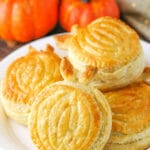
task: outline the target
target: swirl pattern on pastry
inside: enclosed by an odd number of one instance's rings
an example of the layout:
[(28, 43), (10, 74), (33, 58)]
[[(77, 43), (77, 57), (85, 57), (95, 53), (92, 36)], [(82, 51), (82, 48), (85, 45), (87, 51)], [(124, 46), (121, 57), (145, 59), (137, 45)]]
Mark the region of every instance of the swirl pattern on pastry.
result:
[[(59, 82), (45, 88), (37, 97), (37, 101), (33, 104), (30, 115), (29, 120), (29, 128), (31, 136), (33, 141), (37, 146), (41, 150), (56, 150), (60, 149), (65, 150), (87, 150), (89, 149), (96, 150), (98, 146), (101, 150), (108, 140), (111, 128), (111, 113), (109, 109), (109, 105), (107, 104), (105, 98), (95, 88), (94, 92), (89, 88), (88, 90), (87, 86), (85, 91), (80, 84), (67, 83), (65, 82)], [(95, 95), (92, 94), (96, 92), (100, 96), (99, 98)], [(90, 92), (86, 91), (90, 90)]]
[(109, 149), (122, 150), (131, 149), (135, 149), (139, 150), (140, 149), (144, 149), (150, 146), (150, 86), (144, 83), (137, 83), (115, 91), (105, 93), (105, 96), (109, 103), (112, 111), (112, 131), (110, 139), (107, 146), (106, 147), (107, 150)]
[[(71, 54), (77, 59), (87, 65), (89, 65), (100, 68), (105, 70), (106, 72), (111, 70), (113, 72), (117, 69), (125, 65), (130, 61), (136, 59), (141, 53), (141, 46), (139, 42), (139, 38), (138, 36), (133, 29), (129, 28), (126, 24), (118, 20), (112, 19), (105, 17), (107, 18), (99, 18), (101, 19), (95, 21), (90, 24), (85, 28), (78, 29), (77, 32), (72, 41), (73, 43), (70, 47), (70, 53), (77, 53), (75, 54)], [(82, 56), (87, 56), (85, 57)]]
[[(117, 19), (112, 18), (108, 17), (101, 17), (103, 18), (97, 19), (85, 27), (74, 26), (72, 30), (73, 33), (71, 38), (68, 43), (68, 59), (74, 68), (76, 72), (77, 80), (82, 83), (91, 84), (89, 85), (95, 86), (102, 90), (108, 90), (120, 87), (127, 85), (137, 78), (142, 72), (144, 68), (145, 64), (144, 58), (144, 54), (142, 50), (138, 34), (131, 28), (123, 22)], [(85, 74), (87, 74), (89, 66), (91, 69), (93, 66), (93, 70), (98, 70), (93, 75), (93, 73), (85, 79)], [(62, 69), (61, 72), (62, 75), (65, 80), (68, 80), (68, 76)], [(63, 65), (62, 68), (66, 68)]]
[(53, 49), (50, 45), (46, 47), (46, 51), (36, 51), (34, 48), (30, 47), (29, 49), (29, 53), (26, 55), (17, 59), (13, 62), (10, 65), (7, 70), (4, 78), (2, 82), (2, 90), (1, 95), (3, 104), (8, 115), (18, 121), (24, 124), (27, 124), (27, 117), (30, 110), (30, 106), (31, 106), (34, 100), (34, 96), (46, 85), (57, 81), (62, 80), (59, 69), (60, 62), (60, 58), (54, 53)]

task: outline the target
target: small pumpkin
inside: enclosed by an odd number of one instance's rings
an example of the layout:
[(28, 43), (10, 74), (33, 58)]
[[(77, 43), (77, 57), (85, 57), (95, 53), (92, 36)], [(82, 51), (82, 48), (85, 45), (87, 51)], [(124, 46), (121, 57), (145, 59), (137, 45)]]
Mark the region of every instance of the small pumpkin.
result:
[(36, 39), (44, 35), (54, 28), (58, 20), (58, 0), (0, 0), (0, 38), (7, 40), (23, 42), (25, 42)]
[(60, 11), (59, 16), (60, 24), (66, 31), (70, 31), (71, 30), (71, 26), (75, 24), (79, 24), (80, 26), (84, 26), (86, 25), (95, 19), (99, 17), (105, 16), (109, 16), (117, 18), (119, 18), (120, 13), (119, 10), (117, 3), (115, 0), (62, 0), (60, 6)]

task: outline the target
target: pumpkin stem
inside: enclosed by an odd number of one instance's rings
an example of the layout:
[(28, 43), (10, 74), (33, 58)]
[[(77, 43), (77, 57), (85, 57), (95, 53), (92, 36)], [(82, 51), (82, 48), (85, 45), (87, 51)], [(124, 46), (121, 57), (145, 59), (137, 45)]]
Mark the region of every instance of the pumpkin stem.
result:
[(81, 2), (87, 3), (91, 1), (92, 0), (81, 0)]

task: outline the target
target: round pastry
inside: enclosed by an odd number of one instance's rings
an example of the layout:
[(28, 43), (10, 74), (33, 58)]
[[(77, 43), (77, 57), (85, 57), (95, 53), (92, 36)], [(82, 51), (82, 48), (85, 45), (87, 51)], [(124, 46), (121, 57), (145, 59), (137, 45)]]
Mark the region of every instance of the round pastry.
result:
[(67, 150), (93, 150), (102, 149), (108, 140), (110, 135), (111, 129), (111, 113), (110, 108), (102, 93), (95, 88), (91, 87), (84, 86), (80, 84), (71, 83), (71, 82), (60, 81), (44, 88), (37, 96), (35, 102), (33, 103), (29, 117), (28, 125), (31, 137), (36, 146), (41, 150), (56, 150), (60, 149)]
[(150, 87), (148, 84), (142, 83), (138, 83), (126, 87), (121, 89), (115, 90), (111, 92), (107, 92), (104, 94), (110, 105), (112, 112), (112, 132), (108, 143), (105, 148), (107, 150), (143, 150), (149, 147), (150, 147)]
[(30, 111), (30, 108), (34, 100), (34, 96), (44, 87), (48, 84), (61, 80), (62, 80), (62, 77), (59, 70), (60, 64), (60, 58), (54, 53), (53, 49), (49, 44), (46, 49), (45, 51), (37, 51), (33, 48), (31, 47), (30, 46), (28, 54), (24, 56), (17, 59), (10, 64), (2, 81), (1, 88), (1, 100), (7, 115), (18, 122), (22, 124), (27, 125), (27, 121), (28, 115)]
[(126, 24), (120, 20), (108, 17), (101, 17), (103, 18), (97, 19), (85, 27), (73, 26), (72, 35), (68, 41), (67, 39), (68, 45), (68, 58), (64, 58), (61, 63), (61, 68), (60, 66), (62, 76), (66, 80), (76, 81), (80, 82), (84, 84), (89, 84), (98, 88), (104, 91), (122, 87), (127, 85), (132, 82), (141, 75), (145, 65), (144, 56), (143, 50), (142, 50), (138, 34)]

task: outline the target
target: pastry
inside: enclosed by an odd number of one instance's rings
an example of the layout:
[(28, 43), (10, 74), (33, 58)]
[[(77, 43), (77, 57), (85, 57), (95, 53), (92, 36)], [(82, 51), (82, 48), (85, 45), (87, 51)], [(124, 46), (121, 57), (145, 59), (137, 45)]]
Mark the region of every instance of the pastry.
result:
[(78, 83), (60, 81), (51, 85), (46, 87), (37, 95), (36, 99), (31, 108), (31, 112), (29, 118), (28, 125), (31, 137), (36, 146), (41, 150), (99, 150), (103, 149), (104, 146), (108, 140), (111, 130), (111, 111), (106, 99), (100, 91), (92, 87), (88, 87)]
[(59, 49), (63, 50), (67, 50), (68, 46), (68, 40), (70, 40), (72, 36), (71, 34), (57, 34), (59, 35), (54, 35), (53, 37), (56, 44)]
[(77, 25), (73, 26), (72, 31), (72, 36), (68, 42), (68, 57), (62, 59), (60, 69), (62, 75), (65, 80), (83, 83), (84, 84), (88, 84), (98, 88), (104, 91), (111, 90), (117, 88), (123, 87), (131, 83), (137, 78), (141, 75), (145, 66), (145, 60), (143, 51), (141, 46), (139, 37), (137, 33), (130, 27), (120, 20), (109, 17), (104, 17), (97, 19), (85, 27), (78, 27)]
[(142, 82), (130, 85), (124, 88), (108, 92), (104, 94), (109, 103), (110, 106), (112, 111), (112, 132), (108, 143), (105, 148), (107, 150), (143, 150), (149, 147), (150, 147), (150, 87), (149, 85)]
[(136, 80), (135, 79), (135, 83), (142, 82), (142, 81), (148, 83), (146, 84), (150, 84), (150, 67), (148, 66), (147, 65), (144, 69), (144, 70), (140, 77)]
[(1, 84), (1, 100), (7, 115), (18, 122), (22, 124), (27, 125), (27, 121), (28, 115), (30, 111), (30, 108), (34, 100), (34, 96), (44, 87), (48, 84), (61, 80), (62, 80), (62, 77), (59, 70), (60, 64), (60, 58), (54, 53), (53, 48), (49, 45), (47, 47), (45, 51), (37, 51), (32, 47), (29, 48), (29, 53), (24, 56), (17, 59), (10, 64), (5, 74)]

